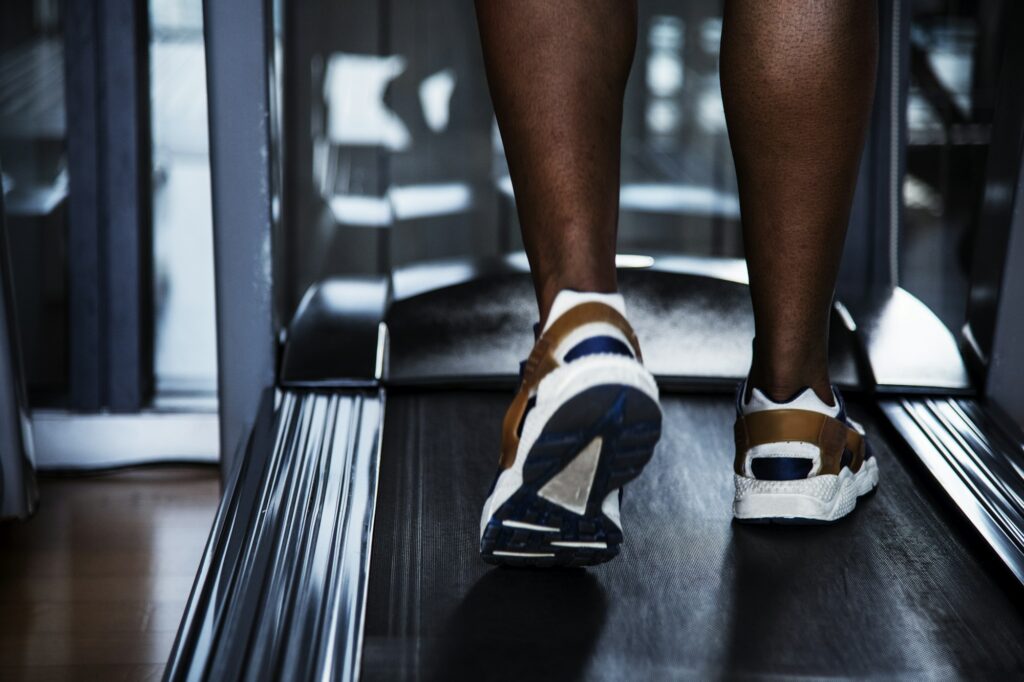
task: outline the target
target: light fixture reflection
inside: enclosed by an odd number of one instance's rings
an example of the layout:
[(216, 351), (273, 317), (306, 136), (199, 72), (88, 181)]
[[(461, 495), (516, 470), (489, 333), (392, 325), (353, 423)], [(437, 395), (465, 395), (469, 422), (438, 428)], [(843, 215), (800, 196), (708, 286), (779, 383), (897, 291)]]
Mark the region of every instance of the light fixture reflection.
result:
[(447, 68), (432, 75), (423, 80), (419, 87), (419, 97), (425, 120), (428, 126), (433, 132), (438, 133), (445, 131), (449, 125), (450, 113), (450, 101), (456, 85), (456, 75), (453, 69)]
[(380, 56), (337, 53), (330, 56), (324, 80), (324, 96), (327, 107), (327, 136), (333, 145), (381, 145), (392, 151), (403, 151), (411, 145), (411, 136), (406, 126), (396, 113), (384, 104), (384, 93), (390, 83), (406, 70), (406, 59), (400, 55)]
[(655, 259), (651, 256), (631, 254), (616, 254), (616, 267), (630, 269), (642, 269), (652, 267), (655, 263)]
[(470, 209), (473, 197), (470, 187), (464, 183), (438, 183), (390, 187), (384, 197), (360, 195), (336, 195), (329, 198), (328, 203), (336, 222), (345, 226), (378, 228), (391, 226), (396, 220), (412, 220), (458, 213)]
[(392, 187), (388, 193), (395, 216), (398, 220), (406, 220), (458, 213), (468, 209), (472, 202), (472, 192), (466, 183), (444, 183), (436, 184), (413, 185), (402, 187)]
[(687, 215), (711, 215), (739, 219), (739, 199), (734, 195), (718, 191), (711, 187), (686, 184), (658, 183), (634, 183), (621, 186), (620, 205), (622, 209), (643, 212), (672, 213)]
[(653, 17), (648, 33), (648, 51), (645, 64), (645, 82), (648, 95), (645, 110), (645, 122), (649, 131), (659, 138), (671, 138), (681, 129), (683, 116), (679, 101), (685, 84), (685, 72), (683, 60), (684, 24), (678, 16), (661, 15)]

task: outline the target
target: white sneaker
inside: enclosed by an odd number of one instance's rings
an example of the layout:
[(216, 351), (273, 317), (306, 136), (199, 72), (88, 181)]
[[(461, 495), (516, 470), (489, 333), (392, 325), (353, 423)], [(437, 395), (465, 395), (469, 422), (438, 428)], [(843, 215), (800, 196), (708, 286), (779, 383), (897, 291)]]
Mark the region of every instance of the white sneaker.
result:
[(520, 388), (504, 419), (500, 466), (481, 515), (481, 555), (488, 563), (539, 566), (596, 565), (617, 556), (622, 538), (618, 495), (622, 485), (636, 477), (651, 457), (660, 435), (661, 415), (655, 378), (644, 367), (635, 334), (626, 320), (622, 296), (562, 291), (556, 297), (548, 320), (522, 370)]
[(841, 395), (833, 388), (834, 405), (827, 405), (808, 387), (787, 401), (775, 402), (754, 388), (749, 400), (745, 400), (746, 383), (740, 385), (737, 401), (736, 440), (734, 518), (745, 522), (806, 523), (830, 523), (847, 515), (855, 508), (858, 498), (872, 491), (878, 484), (878, 469), (862, 427), (848, 418)]

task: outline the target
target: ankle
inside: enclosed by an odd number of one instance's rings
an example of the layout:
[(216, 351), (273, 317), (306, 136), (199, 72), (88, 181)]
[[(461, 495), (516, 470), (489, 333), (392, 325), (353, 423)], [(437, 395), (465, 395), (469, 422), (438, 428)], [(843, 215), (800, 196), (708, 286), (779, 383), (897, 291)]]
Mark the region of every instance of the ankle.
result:
[(614, 279), (610, 281), (576, 281), (570, 282), (561, 280), (557, 281), (549, 280), (537, 285), (537, 295), (539, 310), (539, 328), (543, 329), (551, 312), (554, 301), (560, 292), (564, 290), (569, 290), (581, 293), (612, 294), (619, 293)]
[(813, 366), (807, 363), (796, 366), (762, 365), (755, 361), (751, 367), (747, 382), (747, 391), (757, 388), (769, 398), (777, 402), (788, 400), (809, 386), (826, 405), (834, 405), (834, 398), (827, 366)]
[(753, 357), (748, 379), (748, 391), (757, 388), (774, 401), (786, 400), (806, 388), (811, 387), (819, 398), (828, 405), (832, 405), (834, 401), (829, 371), (827, 333), (817, 338), (808, 338), (791, 336), (777, 337), (770, 334), (759, 334), (752, 340)]

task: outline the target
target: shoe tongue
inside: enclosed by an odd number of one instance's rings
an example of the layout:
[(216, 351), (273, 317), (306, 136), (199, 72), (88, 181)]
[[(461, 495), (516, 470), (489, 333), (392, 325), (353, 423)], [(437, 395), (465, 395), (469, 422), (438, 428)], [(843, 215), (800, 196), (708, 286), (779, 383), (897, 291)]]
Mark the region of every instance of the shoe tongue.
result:
[(775, 402), (758, 388), (752, 389), (750, 399), (741, 405), (744, 414), (750, 414), (763, 411), (785, 409), (797, 409), (817, 412), (832, 417), (837, 417), (840, 411), (839, 401), (833, 396), (834, 404), (830, 406), (823, 402), (811, 388), (807, 387), (792, 397), (782, 402)]
[(542, 332), (547, 330), (557, 319), (571, 309), (581, 304), (591, 302), (597, 302), (605, 304), (625, 316), (625, 305), (623, 297), (617, 293), (604, 293), (582, 292), (571, 290), (563, 290), (558, 293), (553, 302)]

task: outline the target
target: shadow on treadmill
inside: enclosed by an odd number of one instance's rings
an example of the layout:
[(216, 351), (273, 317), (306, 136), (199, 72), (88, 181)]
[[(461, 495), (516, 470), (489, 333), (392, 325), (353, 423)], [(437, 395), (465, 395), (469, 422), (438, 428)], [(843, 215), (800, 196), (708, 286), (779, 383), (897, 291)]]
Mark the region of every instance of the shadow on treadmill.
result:
[(488, 572), (472, 587), (445, 625), (439, 650), (428, 662), (428, 679), (437, 681), (459, 679), (517, 680), (538, 679), (569, 680), (581, 679), (604, 625), (607, 609), (607, 600), (604, 589), (593, 575), (581, 569), (550, 571), (496, 569)]

